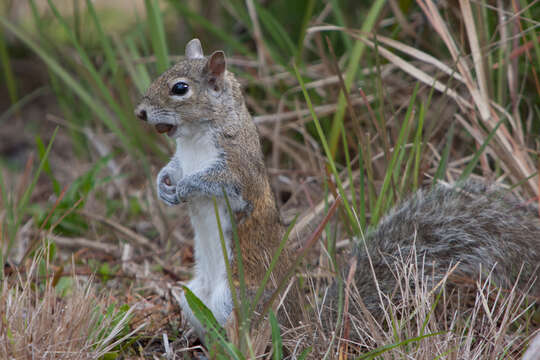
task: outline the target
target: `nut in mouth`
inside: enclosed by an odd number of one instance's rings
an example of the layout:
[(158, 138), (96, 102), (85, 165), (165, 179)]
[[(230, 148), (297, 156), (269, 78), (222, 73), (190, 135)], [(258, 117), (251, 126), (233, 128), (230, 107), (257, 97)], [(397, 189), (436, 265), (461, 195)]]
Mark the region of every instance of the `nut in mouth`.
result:
[(163, 123), (159, 123), (155, 125), (156, 130), (160, 133), (167, 133), (168, 136), (172, 136), (176, 131), (177, 127), (178, 126), (174, 125)]

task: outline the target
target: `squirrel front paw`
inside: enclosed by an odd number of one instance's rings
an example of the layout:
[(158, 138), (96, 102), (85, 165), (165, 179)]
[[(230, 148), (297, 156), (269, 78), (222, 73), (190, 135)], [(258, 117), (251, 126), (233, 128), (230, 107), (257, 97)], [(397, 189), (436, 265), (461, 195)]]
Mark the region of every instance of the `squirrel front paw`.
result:
[(173, 183), (173, 176), (169, 172), (167, 168), (163, 168), (158, 175), (157, 180), (157, 190), (159, 198), (168, 205), (172, 206), (173, 205), (179, 204), (179, 200), (177, 195), (176, 184)]
[(185, 178), (187, 179), (181, 179), (176, 186), (176, 190), (175, 190), (177, 198), (180, 202), (187, 202), (188, 199), (194, 194), (196, 190), (189, 178)]

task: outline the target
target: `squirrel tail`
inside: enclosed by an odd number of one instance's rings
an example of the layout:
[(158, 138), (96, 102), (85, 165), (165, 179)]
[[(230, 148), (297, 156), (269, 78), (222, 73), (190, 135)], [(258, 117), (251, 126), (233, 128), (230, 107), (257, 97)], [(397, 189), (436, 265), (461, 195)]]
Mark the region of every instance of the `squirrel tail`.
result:
[[(448, 186), (438, 185), (430, 190), (420, 190), (390, 212), (375, 229), (369, 230), (355, 251), (356, 267), (354, 279), (358, 294), (369, 311), (375, 315), (382, 311), (386, 297), (394, 302), (399, 300), (398, 280), (396, 276), (396, 266), (408, 258), (416, 262), (419, 275), (428, 281), (428, 286), (434, 287), (453, 269), (452, 273), (446, 280), (446, 285), (457, 286), (464, 283), (475, 284), (478, 277), (485, 278), (490, 274), (492, 284), (509, 289), (517, 283), (524, 289), (530, 289), (530, 295), (540, 296), (540, 220), (537, 206), (525, 204), (503, 188), (470, 181)], [(349, 311), (352, 315), (359, 310), (359, 306), (350, 306)], [(414, 288), (414, 279), (409, 279), (409, 284)], [(335, 308), (335, 304), (326, 303), (330, 309)], [(345, 269), (344, 275), (351, 269)]]

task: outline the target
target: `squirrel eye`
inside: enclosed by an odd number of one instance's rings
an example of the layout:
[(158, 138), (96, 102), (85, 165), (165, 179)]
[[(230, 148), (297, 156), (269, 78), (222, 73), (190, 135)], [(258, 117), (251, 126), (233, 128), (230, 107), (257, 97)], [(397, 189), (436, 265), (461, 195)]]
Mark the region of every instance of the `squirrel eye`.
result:
[(174, 84), (171, 89), (171, 93), (174, 95), (178, 95), (182, 96), (186, 94), (187, 93), (189, 89), (189, 85), (186, 83), (182, 81), (181, 81)]

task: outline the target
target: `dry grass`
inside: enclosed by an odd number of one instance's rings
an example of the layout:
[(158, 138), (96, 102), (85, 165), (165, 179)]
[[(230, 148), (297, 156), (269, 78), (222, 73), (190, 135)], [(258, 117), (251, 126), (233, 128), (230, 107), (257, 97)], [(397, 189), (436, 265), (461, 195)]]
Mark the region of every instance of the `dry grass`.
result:
[[(357, 307), (359, 317), (352, 317), (348, 312), (343, 318), (345, 322), (334, 332), (335, 326), (325, 323), (324, 306), (325, 287), (312, 287), (311, 303), (319, 317), (310, 319), (307, 327), (285, 330), (286, 343), (290, 352), (297, 355), (302, 343), (307, 342), (313, 345), (312, 359), (321, 358), (323, 353), (330, 358), (351, 358), (361, 354), (360, 359), (380, 358), (385, 359), (405, 358), (410, 359), (520, 359), (529, 342), (536, 334), (540, 334), (540, 324), (534, 320), (537, 299), (521, 288), (503, 289), (495, 287), (488, 276), (480, 280), (460, 279), (454, 274), (457, 266), (450, 269), (443, 280), (433, 288), (428, 278), (424, 278), (423, 264), (415, 263), (416, 255), (413, 250), (388, 266), (396, 280), (395, 298), (401, 298), (398, 302), (390, 300), (389, 294), (378, 292), (384, 313), (381, 318), (374, 318), (363, 304), (362, 296), (354, 286), (354, 281), (350, 282), (350, 290), (345, 295), (350, 307)], [(459, 288), (447, 288), (446, 281), (454, 275), (453, 284), (460, 280), (463, 286)], [(310, 283), (315, 284), (318, 280), (312, 279)]]
[(134, 333), (126, 333), (127, 326), (134, 310), (122, 311), (108, 308), (111, 302), (102, 296), (96, 296), (96, 291), (91, 281), (83, 282), (73, 275), (69, 293), (61, 295), (53, 283), (53, 277), (45, 281), (39, 280), (39, 267), (43, 265), (43, 257), (37, 256), (31, 265), (25, 279), (20, 276), (6, 277), (1, 285), (0, 304), (0, 312), (2, 319), (0, 326), (0, 359), (98, 359), (110, 352)]

